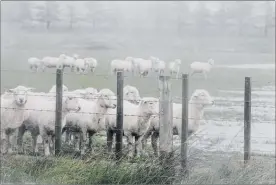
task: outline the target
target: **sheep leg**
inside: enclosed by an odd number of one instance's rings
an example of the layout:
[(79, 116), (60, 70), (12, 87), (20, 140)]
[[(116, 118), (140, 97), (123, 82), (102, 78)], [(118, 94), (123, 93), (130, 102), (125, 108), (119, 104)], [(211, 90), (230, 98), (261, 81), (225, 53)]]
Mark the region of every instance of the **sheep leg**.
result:
[(157, 148), (157, 141), (159, 134), (157, 132), (153, 132), (151, 136), (151, 142), (154, 154), (157, 158), (158, 155)]
[(135, 147), (133, 147), (133, 136), (131, 134), (127, 134), (125, 135), (127, 139), (128, 154), (128, 157), (132, 158), (134, 156), (135, 152)]
[(49, 156), (50, 154), (49, 142), (49, 138), (47, 134), (46, 133), (42, 135), (43, 143), (44, 150), (44, 154), (45, 156)]
[(112, 148), (113, 136), (114, 134), (112, 130), (110, 129), (108, 129), (107, 132), (107, 149), (108, 153), (111, 153)]
[(73, 141), (74, 147), (76, 152), (80, 151), (80, 134), (79, 133), (75, 133), (73, 134), (74, 138)]
[(94, 134), (93, 132), (88, 132), (88, 148), (90, 152), (93, 152), (92, 142), (92, 138)]
[(38, 150), (37, 139), (38, 135), (34, 134), (32, 134), (32, 142), (33, 152), (34, 156), (36, 154), (38, 154)]
[(23, 154), (24, 153), (23, 150), (23, 138), (25, 131), (25, 126), (23, 125), (19, 127), (18, 130), (17, 138), (18, 152), (19, 154)]
[(85, 154), (86, 146), (86, 142), (87, 138), (86, 134), (86, 130), (87, 129), (83, 128), (81, 134), (80, 141), (81, 155), (84, 155)]

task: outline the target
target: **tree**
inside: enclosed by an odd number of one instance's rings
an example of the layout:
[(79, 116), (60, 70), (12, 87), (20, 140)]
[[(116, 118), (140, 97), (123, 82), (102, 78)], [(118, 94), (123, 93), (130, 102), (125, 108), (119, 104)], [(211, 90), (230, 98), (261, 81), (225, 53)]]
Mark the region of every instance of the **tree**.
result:
[(73, 2), (69, 2), (71, 3), (67, 6), (68, 10), (69, 25), (70, 29), (73, 29), (73, 25), (79, 21), (82, 20), (82, 17), (77, 14), (76, 11), (77, 13), (76, 9), (76, 5), (75, 7), (73, 3), (72, 5)]
[(46, 24), (47, 31), (50, 27), (53, 21), (58, 21), (59, 19), (59, 7), (57, 2), (53, 1), (47, 1), (43, 4), (40, 4), (35, 7), (37, 11), (36, 18), (35, 18), (36, 20)]
[(190, 17), (190, 13), (191, 13), (188, 5), (187, 2), (183, 1), (175, 1), (174, 5), (176, 6), (174, 8), (177, 15), (177, 22), (176, 20), (177, 28), (177, 32), (180, 37), (182, 30), (182, 28), (188, 25), (189, 23)]
[(267, 36), (268, 34), (268, 29), (271, 27), (273, 27), (273, 23), (275, 27), (275, 2), (266, 1), (265, 3), (264, 1), (264, 10), (265, 8), (264, 20), (265, 24), (264, 25), (264, 35)]

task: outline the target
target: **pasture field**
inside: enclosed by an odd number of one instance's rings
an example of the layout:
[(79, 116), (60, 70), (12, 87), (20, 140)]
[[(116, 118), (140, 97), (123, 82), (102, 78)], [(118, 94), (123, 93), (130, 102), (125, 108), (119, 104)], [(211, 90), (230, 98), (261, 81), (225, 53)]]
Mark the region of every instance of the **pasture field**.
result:
[[(221, 183), (242, 184), (271, 183), (275, 182), (275, 158), (270, 156), (275, 156), (275, 44), (272, 39), (264, 38), (184, 38), (172, 40), (164, 39), (159, 41), (149, 37), (142, 38), (133, 42), (131, 38), (100, 34), (60, 33), (19, 33), (15, 31), (6, 31), (1, 29), (1, 82), (1, 94), (6, 89), (21, 85), (35, 87), (39, 91), (48, 91), (55, 82), (55, 71), (47, 69), (45, 73), (34, 73), (29, 71), (26, 60), (31, 57), (57, 56), (62, 53), (70, 55), (76, 53), (83, 57), (89, 56), (94, 57), (99, 61), (95, 74), (81, 75), (74, 74), (67, 70), (64, 75), (64, 84), (71, 90), (84, 87), (109, 88), (116, 93), (116, 77), (108, 75), (110, 60), (117, 58), (124, 58), (128, 56), (146, 57), (155, 56), (160, 58), (167, 62), (177, 58), (182, 59), (181, 72), (188, 73), (190, 63), (195, 60), (204, 61), (212, 57), (215, 61), (215, 66), (208, 75), (208, 79), (204, 80), (203, 76), (196, 75), (189, 79), (189, 95), (197, 88), (208, 90), (215, 100), (215, 105), (206, 109), (205, 122), (201, 124), (200, 131), (189, 141), (189, 158), (192, 171), (190, 178), (182, 183), (191, 184), (217, 184)], [(149, 164), (148, 158), (136, 159), (132, 161), (125, 161), (115, 169), (109, 167), (113, 160), (105, 159), (105, 155), (94, 154), (85, 160), (73, 159), (67, 157), (56, 159), (50, 159), (21, 156), (10, 156), (2, 157), (2, 182), (33, 182), (75, 184), (108, 183), (165, 183), (167, 176), (154, 164), (152, 168), (143, 166)], [(245, 75), (252, 77), (252, 152), (259, 155), (254, 156), (250, 166), (245, 169), (241, 168), (242, 162), (242, 156), (239, 152), (243, 151), (243, 92)], [(159, 93), (157, 76), (151, 75), (145, 78), (126, 76), (123, 84), (135, 86), (139, 89), (141, 96), (153, 96), (158, 97)], [(181, 102), (181, 80), (172, 78), (172, 94), (174, 102)], [(179, 138), (175, 135), (174, 140), (174, 147), (179, 148)], [(105, 138), (98, 136), (96, 140), (103, 146)], [(151, 151), (150, 142), (147, 150)]]

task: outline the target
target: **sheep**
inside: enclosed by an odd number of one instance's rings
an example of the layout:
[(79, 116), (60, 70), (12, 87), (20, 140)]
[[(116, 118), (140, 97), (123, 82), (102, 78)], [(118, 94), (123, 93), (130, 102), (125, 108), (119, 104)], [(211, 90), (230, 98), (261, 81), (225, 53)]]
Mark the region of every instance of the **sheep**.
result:
[(141, 78), (143, 76), (148, 76), (149, 72), (152, 71), (153, 66), (153, 62), (150, 60), (148, 60), (140, 58), (135, 58), (127, 57), (128, 61), (131, 61), (133, 65), (137, 71)]
[(140, 102), (141, 97), (140, 97), (138, 89), (136, 87), (128, 85), (126, 85), (123, 90), (124, 98), (126, 100), (132, 103), (137, 104)]
[[(188, 120), (189, 118), (188, 127), (188, 131), (189, 135), (190, 135), (198, 130), (200, 124), (200, 120), (203, 118), (204, 112), (204, 108), (209, 105), (211, 105), (214, 103), (213, 99), (207, 91), (203, 89), (196, 89), (192, 95), (189, 101), (188, 108)], [(151, 118), (149, 127), (141, 140), (144, 146), (145, 144), (147, 139), (151, 134), (151, 141), (152, 147), (154, 151), (154, 154), (157, 155), (157, 139), (159, 135), (159, 118), (155, 116)], [(173, 134), (181, 136), (182, 113), (182, 104), (173, 103)]]
[[(143, 97), (140, 102), (138, 106), (127, 101), (124, 101), (124, 116), (123, 135), (126, 137), (128, 145), (129, 153), (128, 155), (131, 157), (135, 155), (135, 154), (140, 155), (140, 150), (141, 149), (137, 150), (137, 146), (140, 146), (140, 142), (139, 139), (146, 131), (148, 127), (147, 123), (151, 116), (157, 113), (156, 102), (159, 100), (156, 98), (149, 97)], [(116, 132), (116, 110), (112, 109), (109, 109), (106, 114), (105, 119), (105, 123), (107, 127), (107, 142), (108, 152), (111, 152), (113, 137), (114, 132)], [(133, 148), (133, 136), (135, 136), (135, 145)]]
[(78, 74), (82, 73), (86, 74), (88, 72), (89, 64), (85, 61), (87, 60), (81, 59), (77, 59), (75, 62), (74, 66), (73, 67), (77, 73), (80, 73)]
[(32, 57), (28, 59), (28, 63), (31, 70), (37, 72), (38, 72), (39, 68), (40, 69), (43, 71), (45, 70), (44, 67), (42, 60), (34, 57)]
[[(44, 155), (49, 157), (50, 153), (50, 143), (54, 143), (55, 123), (55, 116), (56, 100), (50, 100), (44, 97), (33, 97), (29, 102), (27, 108), (31, 107), (30, 111), (29, 111), (27, 119), (26, 118), (20, 128), (19, 135), (19, 140), (22, 140), (24, 134), (26, 130), (31, 131), (33, 142), (33, 152), (36, 153), (38, 152), (37, 143), (37, 138), (39, 134), (42, 138), (44, 150)], [(62, 121), (68, 112), (72, 111), (76, 112), (80, 110), (80, 106), (78, 98), (75, 98), (71, 93), (66, 93), (63, 98), (62, 103), (63, 101), (62, 112)], [(20, 152), (22, 149), (22, 143), (20, 143)]]
[(18, 129), (22, 123), (26, 115), (25, 112), (25, 106), (28, 100), (28, 93), (35, 89), (33, 88), (21, 86), (17, 86), (16, 88), (10, 89), (6, 92), (8, 93), (12, 93), (13, 97), (3, 95), (2, 97), (1, 95), (1, 145), (2, 147), (1, 152), (4, 153), (9, 152), (7, 153), (12, 153), (12, 150), (10, 140), (10, 136), (11, 136), (18, 131)]
[(73, 57), (67, 56), (66, 55), (66, 59), (64, 61), (64, 65), (65, 67), (69, 67), (71, 70), (71, 72), (74, 72), (74, 66), (75, 62), (78, 58), (78, 55), (74, 54)]
[(160, 75), (164, 74), (166, 66), (165, 62), (161, 60), (158, 59), (154, 61), (153, 64), (153, 70), (159, 74)]
[(117, 72), (119, 71), (132, 72), (133, 75), (134, 71), (134, 66), (132, 62), (127, 60), (126, 60), (114, 59), (116, 60), (112, 60), (110, 64), (110, 73), (116, 75)]
[[(49, 90), (49, 94), (50, 94), (54, 95), (56, 92), (56, 85), (53, 85), (51, 89)], [(64, 85), (63, 86), (63, 92), (68, 92), (68, 87)]]
[(174, 74), (176, 74), (176, 78), (180, 77), (179, 76), (179, 72), (180, 70), (181, 60), (179, 59), (175, 59), (175, 60), (169, 63), (169, 68), (171, 76)]
[(98, 94), (98, 90), (94, 88), (90, 87), (85, 89), (86, 92), (85, 99), (92, 100), (94, 100), (96, 95)]
[(209, 59), (207, 63), (203, 62), (199, 62), (197, 61), (193, 62), (190, 66), (191, 70), (190, 75), (191, 76), (196, 73), (201, 73), (203, 74), (205, 79), (207, 79), (207, 73), (210, 72), (210, 71), (214, 64), (214, 60), (213, 59)]
[(66, 55), (64, 54), (62, 54), (58, 57), (44, 57), (42, 60), (43, 65), (44, 67), (53, 68), (60, 69), (64, 69), (65, 66), (64, 65), (66, 59)]
[(94, 102), (86, 100), (81, 100), (80, 104), (81, 106), (81, 113), (72, 113), (68, 114), (65, 118), (66, 120), (65, 124), (62, 128), (69, 128), (70, 131), (76, 131), (80, 132), (80, 138), (79, 145), (75, 145), (77, 146), (76, 150), (80, 149), (81, 153), (81, 155), (83, 155), (86, 149), (85, 145), (87, 137), (86, 136), (87, 132), (89, 135), (89, 148), (92, 149), (91, 146), (91, 142), (90, 138), (97, 132), (105, 130), (105, 126), (103, 121), (105, 114), (106, 113), (108, 109), (114, 109), (116, 108), (116, 104), (112, 101), (108, 95), (103, 94), (99, 93), (98, 99)]
[(98, 64), (97, 60), (94, 58), (84, 58), (84, 59), (89, 66), (90, 69), (93, 74)]

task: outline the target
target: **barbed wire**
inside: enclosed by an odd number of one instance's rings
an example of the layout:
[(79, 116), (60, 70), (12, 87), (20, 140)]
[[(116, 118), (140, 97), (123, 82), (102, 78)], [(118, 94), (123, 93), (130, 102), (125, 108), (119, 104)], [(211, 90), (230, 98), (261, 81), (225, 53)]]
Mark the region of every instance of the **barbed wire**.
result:
[[(19, 108), (17, 107), (2, 107), (1, 105), (1, 109), (12, 110), (20, 110), (29, 111), (46, 112), (57, 112), (56, 110), (38, 109)], [(63, 110), (60, 112), (66, 113), (81, 114), (98, 115), (107, 115), (114, 116), (118, 114), (116, 113), (113, 114), (109, 113), (99, 113), (89, 112), (73, 111), (73, 110), (68, 112), (68, 111)], [(213, 120), (215, 119), (204, 119), (192, 118), (188, 118), (188, 120), (193, 120), (202, 121), (200, 120), (207, 121), (230, 121), (226, 119), (219, 119)], [(149, 116), (145, 116), (137, 114), (123, 114), (123, 116), (143, 117), (146, 118)], [(165, 115), (161, 113), (156, 113), (158, 114), (152, 114), (152, 117), (155, 118), (159, 118), (160, 115)], [(258, 123), (270, 123), (274, 120), (270, 121), (258, 121)], [(182, 117), (176, 117), (174, 116), (171, 118), (176, 119), (182, 119)], [(242, 119), (236, 119), (236, 121), (245, 121)]]
[[(82, 73), (68, 72), (63, 71), (62, 74), (69, 75), (79, 75), (86, 76), (84, 75), (90, 76), (88, 75), (92, 76), (109, 77), (113, 77), (117, 75), (112, 75), (108, 72), (105, 74), (86, 73)], [(26, 73), (41, 74), (45, 73), (52, 74), (59, 74), (56, 72), (47, 71), (41, 72), (36, 72), (29, 70), (11, 69), (1, 69), (1, 71), (6, 72), (19, 72)], [(148, 78), (153, 78), (157, 79), (155, 78), (161, 75), (149, 76), (131, 75), (125, 75), (122, 77), (127, 78), (131, 77)], [(170, 79), (178, 80), (182, 80), (184, 78), (180, 77), (176, 77), (170, 76)], [(269, 81), (271, 82), (266, 82), (269, 84), (275, 84), (275, 81)], [(258, 82), (260, 81), (252, 80), (250, 81), (253, 82)], [(126, 73), (132, 73), (130, 72), (123, 72)], [(185, 73), (180, 73), (180, 75), (184, 74)], [(154, 71), (153, 73), (155, 73)]]
[[(95, 100), (99, 99), (98, 95), (96, 94), (91, 94), (79, 95), (74, 95), (73, 96), (74, 92), (63, 92), (63, 97), (65, 97), (67, 96), (71, 98), (79, 98), (89, 100)], [(237, 103), (251, 103), (251, 107), (255, 107), (270, 108), (275, 108), (275, 106), (267, 105), (264, 104), (260, 105), (252, 105), (253, 102), (251, 101), (234, 101), (230, 100), (232, 104)], [(40, 97), (56, 97), (56, 92), (41, 94), (28, 94), (28, 98), (30, 95), (30, 97), (34, 96), (35, 97), (39, 96)], [(24, 93), (9, 93), (1, 95), (9, 95), (11, 96), (16, 95), (27, 95)], [(157, 102), (159, 103), (163, 101), (158, 98), (159, 97), (152, 97), (157, 99), (159, 100), (146, 100), (149, 102)], [(176, 103), (172, 101), (175, 99), (179, 100), (180, 99), (185, 99), (187, 98), (177, 97), (173, 97), (171, 101), (168, 102), (172, 103)], [(190, 102), (187, 104), (196, 105), (202, 105), (202, 103), (198, 102)], [(114, 101), (117, 100), (117, 96), (116, 98), (110, 98), (102, 97), (103, 99), (108, 100)], [(223, 106), (223, 104), (216, 104), (218, 103), (216, 102), (220, 100), (216, 100), (216, 101), (214, 101), (213, 105), (216, 105)], [(121, 99), (124, 100), (129, 101), (132, 99), (126, 98)], [(242, 106), (243, 105), (236, 105), (232, 105), (236, 107), (238, 106)], [(88, 96), (95, 96), (93, 97), (86, 97)], [(143, 98), (140, 99), (143, 100)], [(114, 97), (116, 96), (115, 94)], [(180, 103), (179, 105), (181, 105)], [(52, 94), (54, 95), (51, 95)], [(189, 99), (190, 101), (190, 98)]]

